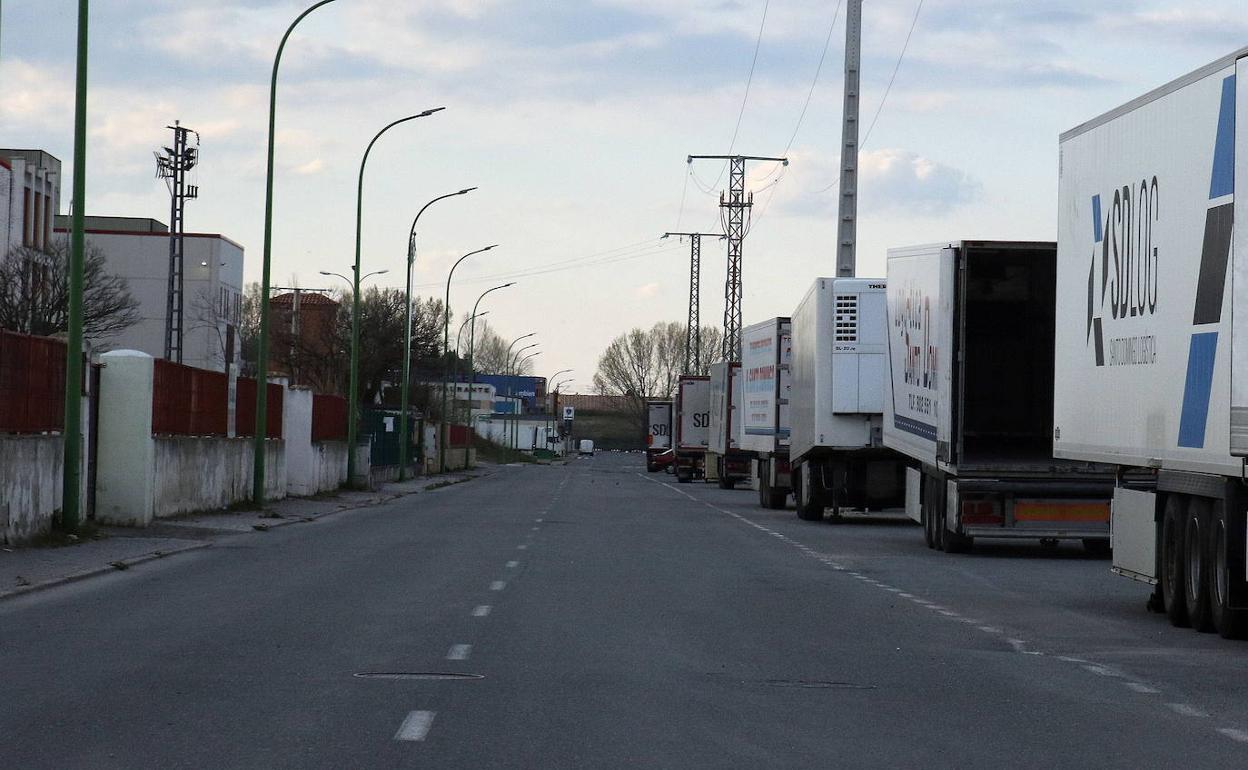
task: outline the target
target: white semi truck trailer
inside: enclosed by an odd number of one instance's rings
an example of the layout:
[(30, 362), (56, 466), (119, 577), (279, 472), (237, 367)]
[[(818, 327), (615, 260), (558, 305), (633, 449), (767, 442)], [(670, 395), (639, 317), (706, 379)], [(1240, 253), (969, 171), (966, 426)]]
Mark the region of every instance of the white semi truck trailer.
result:
[(779, 316), (747, 327), (742, 332), (742, 366), (743, 394), (739, 413), (742, 429), (741, 448), (753, 454), (756, 468), (756, 482), (761, 507), (782, 510), (792, 489), (790, 477), (790, 410), (791, 388), (790, 367), (792, 342), (791, 319)]
[(679, 483), (687, 483), (696, 478), (705, 478), (706, 452), (709, 442), (710, 408), (710, 383), (708, 377), (683, 375), (678, 378), (675, 406), (675, 451), (674, 474)]
[(655, 472), (660, 469), (657, 463), (658, 456), (666, 452), (672, 448), (673, 435), (672, 425), (673, 417), (673, 401), (649, 401), (647, 405), (647, 433), (646, 466), (648, 472)]
[(1156, 587), (1150, 607), (1167, 612), (1172, 624), (1242, 636), (1248, 604), (1245, 516), (1248, 498), (1248, 280), (1248, 51), (1247, 47), (1068, 132), (1060, 137), (1059, 212), (1053, 441), (1056, 457), (1113, 464), (1120, 469), (1112, 504), (1113, 570)]
[(746, 481), (750, 478), (751, 456), (741, 448), (740, 404), (743, 396), (741, 373), (741, 364), (736, 362), (717, 362), (709, 368), (710, 389), (709, 394), (709, 438), (706, 461), (706, 481), (716, 481), (720, 489), (732, 489), (739, 481)]
[(927, 546), (955, 553), (970, 548), (975, 537), (1034, 538), (1051, 545), (1062, 539), (1079, 539), (1092, 551), (1107, 551), (1113, 468), (1082, 460), (1053, 458), (1053, 370), (1056, 245), (1049, 242), (957, 241), (888, 251), (888, 340), (892, 388), (884, 413), (884, 443), (915, 461), (906, 476), (908, 515), (923, 525)]
[(898, 507), (904, 503), (904, 460), (882, 443), (882, 417), (888, 386), (885, 282), (881, 279), (843, 278), (819, 278), (792, 314), (791, 399), (790, 410), (792, 480), (799, 519), (820, 521), (828, 508), (836, 516), (850, 509), (862, 510)]

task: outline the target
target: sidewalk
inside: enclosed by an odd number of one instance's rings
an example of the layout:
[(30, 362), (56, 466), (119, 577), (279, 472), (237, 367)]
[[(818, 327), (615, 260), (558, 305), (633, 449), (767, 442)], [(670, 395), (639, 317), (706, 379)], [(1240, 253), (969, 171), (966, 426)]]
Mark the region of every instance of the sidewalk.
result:
[(157, 521), (146, 529), (101, 527), (99, 539), (86, 539), (76, 544), (60, 546), (0, 547), (0, 600), (116, 571), (157, 559), (209, 547), (218, 539), (242, 535), (253, 535), (272, 529), (311, 521), (340, 512), (370, 507), (393, 500), (486, 476), (493, 471), (493, 466), (479, 466), (472, 471), (446, 474), (384, 484), (375, 491), (347, 491), (308, 498), (289, 498), (273, 502), (260, 511), (249, 510), (210, 512)]

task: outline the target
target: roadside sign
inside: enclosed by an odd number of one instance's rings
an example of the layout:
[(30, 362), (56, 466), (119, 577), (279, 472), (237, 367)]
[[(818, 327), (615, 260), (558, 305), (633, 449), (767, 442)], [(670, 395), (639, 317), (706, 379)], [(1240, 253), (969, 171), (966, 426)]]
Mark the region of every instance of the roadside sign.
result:
[(575, 414), (575, 407), (571, 406), (565, 406), (563, 409), (563, 420), (568, 421), (574, 420)]

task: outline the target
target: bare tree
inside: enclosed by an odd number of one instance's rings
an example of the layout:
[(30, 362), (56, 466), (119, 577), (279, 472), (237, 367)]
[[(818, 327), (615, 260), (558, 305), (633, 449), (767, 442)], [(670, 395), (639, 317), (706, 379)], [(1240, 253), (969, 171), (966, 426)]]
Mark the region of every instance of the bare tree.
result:
[[(512, 340), (502, 338), (485, 320), (479, 320), (476, 325), (476, 335), (473, 356), (473, 366), (478, 373), (489, 374), (506, 374), (515, 358), (515, 349), (512, 349), (509, 362), (508, 348)], [(530, 359), (519, 366), (518, 374), (527, 375), (533, 371), (533, 363)], [(464, 345), (467, 349), (467, 340)]]
[[(683, 374), (704, 374), (710, 364), (705, 364), (701, 372), (683, 372), (684, 356), (685, 325), (677, 322), (661, 322), (648, 330), (636, 328), (612, 341), (600, 357), (593, 383), (597, 393), (624, 397), (625, 410), (644, 429), (647, 422), (646, 405), (647, 400), (667, 400), (673, 398), (679, 377)], [(712, 327), (703, 327), (702, 332), (703, 344), (719, 347), (723, 335)]]
[[(0, 261), (0, 327), (26, 334), (45, 336), (64, 334), (68, 331), (69, 301), (69, 244), (63, 240), (50, 245), (47, 251), (23, 247), (12, 249)], [(83, 332), (85, 340), (97, 344), (119, 334), (140, 321), (139, 304), (132, 295), (125, 279), (107, 272), (104, 252), (88, 245), (84, 260), (83, 279)]]

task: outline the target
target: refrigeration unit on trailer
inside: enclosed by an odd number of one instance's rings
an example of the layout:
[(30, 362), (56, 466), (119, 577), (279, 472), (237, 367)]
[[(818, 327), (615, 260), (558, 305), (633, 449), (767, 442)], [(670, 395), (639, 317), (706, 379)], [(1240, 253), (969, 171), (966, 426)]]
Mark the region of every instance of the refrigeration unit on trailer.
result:
[(647, 405), (648, 424), (647, 433), (646, 466), (647, 472), (655, 472), (660, 469), (656, 458), (671, 449), (673, 437), (672, 432), (673, 402), (669, 401), (649, 401)]
[(741, 421), (741, 448), (752, 453), (755, 459), (756, 481), (761, 506), (770, 509), (783, 509), (791, 489), (790, 472), (790, 427), (789, 416), (791, 392), (790, 370), (791, 348), (791, 320), (780, 316), (745, 328), (742, 333), (742, 360), (743, 396), (738, 414)]
[(888, 251), (888, 317), (891, 396), (885, 407), (884, 442), (915, 462), (906, 475), (906, 512), (923, 526), (927, 546), (953, 552), (969, 549), (975, 537), (1036, 538), (1049, 545), (1063, 539), (1080, 539), (1090, 551), (1107, 550), (1113, 469), (1105, 465), (1053, 457), (1054, 308), (1056, 245), (1048, 242), (959, 241)]
[(882, 443), (882, 414), (888, 386), (885, 282), (881, 279), (847, 278), (818, 278), (792, 315), (790, 438), (793, 489), (799, 518), (819, 521), (829, 507), (835, 516), (849, 509), (867, 510), (901, 506), (904, 501), (904, 460)]
[(710, 366), (709, 425), (709, 440), (706, 461), (707, 481), (716, 480), (720, 489), (733, 489), (738, 481), (749, 481), (752, 457), (740, 447), (740, 405), (742, 398), (741, 364), (736, 362), (720, 362)]
[(709, 441), (710, 408), (709, 404), (710, 382), (708, 377), (683, 375), (678, 379), (675, 409), (675, 474), (678, 482), (685, 483), (704, 476), (706, 451)]
[(1068, 132), (1060, 138), (1059, 223), (1054, 450), (1058, 457), (1110, 463), (1123, 470), (1113, 492), (1113, 571), (1155, 586), (1151, 608), (1166, 611), (1172, 623), (1241, 636), (1248, 604), (1245, 516), (1248, 443), (1248, 226), (1248, 52), (1245, 48)]

